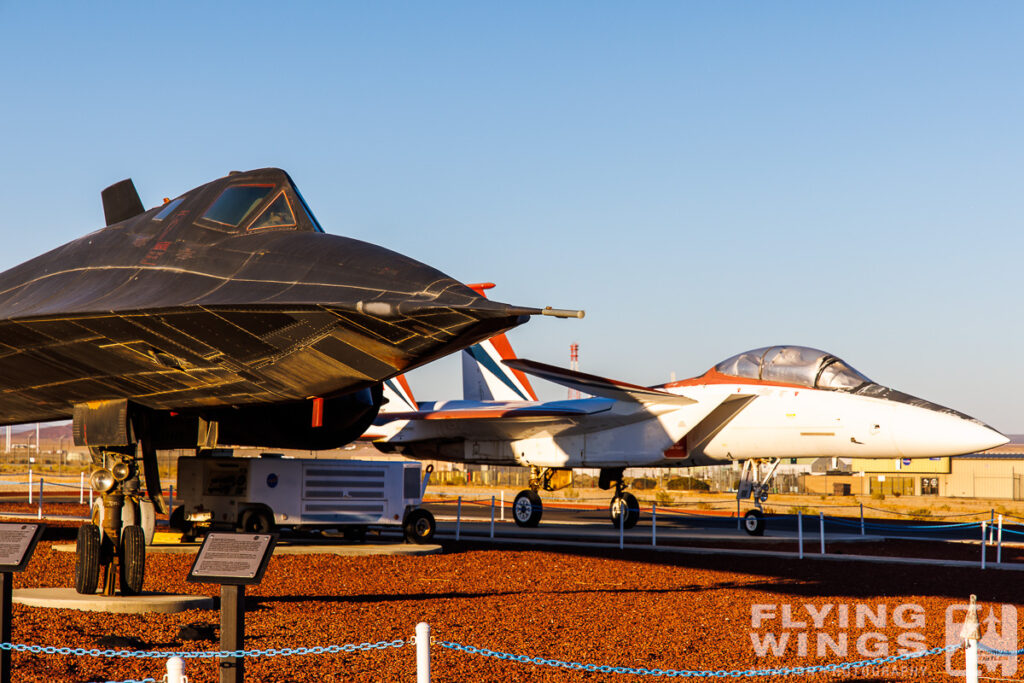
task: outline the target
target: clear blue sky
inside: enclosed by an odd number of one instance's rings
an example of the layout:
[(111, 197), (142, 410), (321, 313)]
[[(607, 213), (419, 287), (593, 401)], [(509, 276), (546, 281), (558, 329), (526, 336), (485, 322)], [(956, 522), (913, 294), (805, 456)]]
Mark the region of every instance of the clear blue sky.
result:
[[(467, 282), (495, 280), (494, 297), (513, 304), (586, 308), (585, 321), (535, 320), (510, 336), (521, 356), (566, 365), (570, 341), (581, 343), (581, 369), (645, 384), (694, 375), (734, 352), (779, 342), (827, 348), (879, 382), (963, 410), (1006, 432), (1024, 433), (1021, 292), (1024, 237), (1024, 4), (1016, 2), (408, 2), (31, 3), (0, 0), (0, 236), (0, 268), (9, 267), (103, 225), (99, 189), (130, 175), (148, 206), (233, 170), (277, 165), (291, 172), (325, 229), (394, 248)], [(457, 358), (414, 372), (410, 379), (420, 400), (456, 397), (459, 389)]]

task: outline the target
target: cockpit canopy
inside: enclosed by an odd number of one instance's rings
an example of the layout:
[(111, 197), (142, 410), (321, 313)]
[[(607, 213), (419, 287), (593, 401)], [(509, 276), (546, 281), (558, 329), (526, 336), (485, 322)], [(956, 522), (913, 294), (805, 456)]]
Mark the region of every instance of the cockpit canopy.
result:
[(799, 346), (771, 346), (740, 353), (717, 364), (714, 369), (722, 374), (736, 377), (800, 385), (816, 389), (853, 392), (867, 384), (872, 384), (871, 380), (838, 358), (821, 350)]
[(196, 226), (227, 234), (238, 234), (272, 230), (323, 231), (289, 176), (280, 169), (270, 168), (244, 172), (233, 172), (227, 176), (195, 189), (165, 204), (151, 219), (158, 222), (168, 219), (181, 207), (183, 216), (192, 216)]

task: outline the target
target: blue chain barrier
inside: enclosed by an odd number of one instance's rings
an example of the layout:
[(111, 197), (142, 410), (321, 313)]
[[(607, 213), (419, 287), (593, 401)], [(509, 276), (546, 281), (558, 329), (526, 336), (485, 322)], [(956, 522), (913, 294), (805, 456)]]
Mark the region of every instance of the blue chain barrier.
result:
[(707, 671), (693, 670), (655, 669), (587, 664), (519, 655), (459, 644), (447, 641), (434, 641), (437, 645), (450, 650), (508, 661), (581, 671), (649, 676), (661, 676), (687, 678), (731, 678), (788, 675), (843, 671), (860, 668), (877, 666), (927, 657), (954, 651), (963, 646), (959, 643), (919, 652), (885, 657), (872, 660), (863, 660), (838, 664), (818, 665), (803, 667), (786, 667), (774, 669), (728, 670)]
[(174, 657), (185, 659), (208, 659), (230, 657), (243, 658), (350, 653), (359, 651), (380, 650), (391, 648), (400, 648), (406, 644), (405, 640), (398, 639), (391, 641), (382, 641), (375, 643), (369, 643), (338, 645), (260, 650), (212, 651), (147, 651), (107, 650), (4, 643), (0, 643), (0, 650), (37, 654), (85, 656), (115, 658), (164, 659)]
[(980, 650), (993, 655), (1000, 656), (1018, 656), (1024, 654), (1024, 649), (1013, 651), (1005, 651), (991, 648), (979, 641), (978, 645)]
[[(714, 670), (710, 671), (666, 669), (588, 664), (520, 655), (444, 641), (433, 641), (439, 646), (450, 650), (508, 661), (580, 671), (607, 673), (688, 678), (729, 678), (808, 674), (824, 672), (835, 672), (883, 665), (923, 658), (954, 651), (963, 646), (959, 643), (908, 654), (835, 664), (744, 670)], [(117, 658), (162, 659), (177, 657), (184, 659), (208, 659), (229, 657), (246, 658), (347, 653), (403, 647), (408, 641), (397, 639), (370, 643), (259, 650), (213, 651), (124, 651), (0, 643), (0, 650), (46, 654)], [(991, 649), (979, 643), (982, 650), (1000, 656), (1015, 656), (1024, 654), (1024, 650), (1010, 652)], [(120, 682), (107, 681), (107, 683), (158, 683), (152, 677), (139, 680), (132, 679)]]

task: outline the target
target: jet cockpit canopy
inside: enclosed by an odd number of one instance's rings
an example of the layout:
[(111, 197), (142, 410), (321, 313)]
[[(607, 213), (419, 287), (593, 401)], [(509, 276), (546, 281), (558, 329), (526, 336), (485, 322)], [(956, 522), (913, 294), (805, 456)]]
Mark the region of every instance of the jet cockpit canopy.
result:
[(714, 367), (716, 371), (725, 375), (767, 381), (801, 385), (810, 388), (853, 392), (866, 385), (873, 384), (871, 380), (834, 355), (817, 349), (800, 346), (770, 346), (740, 353), (721, 362)]

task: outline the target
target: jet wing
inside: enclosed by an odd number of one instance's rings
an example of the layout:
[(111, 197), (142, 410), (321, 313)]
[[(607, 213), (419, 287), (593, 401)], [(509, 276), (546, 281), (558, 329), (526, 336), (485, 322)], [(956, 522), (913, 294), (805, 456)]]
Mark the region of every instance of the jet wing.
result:
[(506, 366), (588, 394), (623, 401), (645, 404), (666, 404), (680, 406), (695, 404), (695, 400), (680, 395), (579, 372), (524, 359), (511, 359), (502, 361)]

